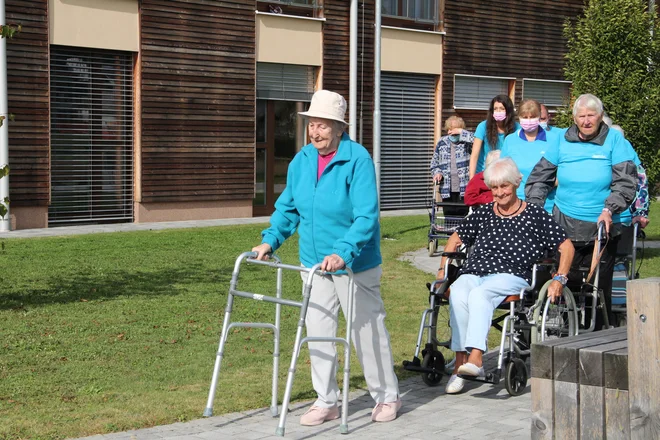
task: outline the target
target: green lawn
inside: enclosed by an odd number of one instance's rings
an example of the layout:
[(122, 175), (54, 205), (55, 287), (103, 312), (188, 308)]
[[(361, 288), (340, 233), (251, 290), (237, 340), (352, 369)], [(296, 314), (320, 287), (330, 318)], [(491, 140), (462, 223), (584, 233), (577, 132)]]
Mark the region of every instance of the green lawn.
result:
[[(0, 255), (2, 293), (0, 297), (0, 439), (57, 439), (132, 429), (199, 418), (205, 406), (231, 273), (236, 256), (259, 242), (261, 226), (246, 226), (88, 235), (71, 237), (4, 240)], [(384, 269), (382, 292), (386, 306), (396, 365), (412, 357), (420, 315), (427, 302), (426, 282), (432, 277), (397, 259), (402, 253), (427, 246), (428, 216), (383, 218), (383, 243)], [(269, 406), (272, 338), (268, 331), (237, 329), (230, 336), (215, 403), (215, 414)], [(274, 295), (274, 271), (260, 267), (246, 267), (239, 289)], [(291, 351), (298, 309), (283, 309), (280, 398)], [(237, 298), (233, 318), (237, 320), (271, 321), (274, 305)], [(313, 399), (307, 353), (303, 353), (293, 392), (294, 400)], [(660, 250), (648, 250), (641, 272), (643, 277), (660, 275)], [(300, 298), (300, 277), (294, 272), (285, 275), (285, 297)], [(297, 242), (291, 239), (278, 253), (286, 263), (297, 264)], [(351, 387), (364, 387), (363, 377), (356, 359), (352, 358)], [(410, 376), (397, 366), (400, 379)], [(499, 340), (493, 331), (491, 341)]]

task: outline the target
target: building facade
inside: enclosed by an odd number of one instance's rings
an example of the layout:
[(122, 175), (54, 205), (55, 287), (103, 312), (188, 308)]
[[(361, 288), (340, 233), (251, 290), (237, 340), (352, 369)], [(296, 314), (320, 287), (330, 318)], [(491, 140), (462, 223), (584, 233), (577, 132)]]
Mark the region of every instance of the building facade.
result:
[[(78, 0), (6, 0), (7, 22), (23, 28), (7, 45), (9, 108), (16, 118), (9, 124), (11, 225), (17, 229), (109, 222), (142, 222), (242, 217), (271, 214), (276, 197), (284, 188), (288, 163), (306, 142), (305, 126), (296, 113), (305, 110), (314, 91), (325, 87), (349, 98), (350, 0)], [(506, 0), (493, 9), (490, 2), (441, 0), (383, 0), (381, 83), (381, 205), (385, 209), (426, 207), (430, 191), (429, 161), (444, 118), (455, 113), (464, 117), (472, 129), (485, 116), (484, 103), (502, 89), (516, 100), (530, 96), (559, 105), (569, 85), (562, 81), (564, 42), (561, 32), (564, 19), (579, 15), (582, 0), (547, 2)], [(357, 139), (371, 150), (374, 82), (374, 0), (358, 0), (358, 30)]]

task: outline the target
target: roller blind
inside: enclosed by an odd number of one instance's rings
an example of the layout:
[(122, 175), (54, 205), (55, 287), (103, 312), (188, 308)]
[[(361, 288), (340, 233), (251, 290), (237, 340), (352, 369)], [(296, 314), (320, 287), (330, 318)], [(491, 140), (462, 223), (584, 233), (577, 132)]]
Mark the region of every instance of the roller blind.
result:
[(571, 83), (567, 81), (554, 81), (527, 79), (523, 79), (523, 99), (534, 99), (547, 106), (558, 107), (568, 104), (570, 97), (570, 87)]
[(501, 94), (508, 95), (509, 85), (510, 78), (503, 78), (459, 75), (455, 75), (454, 80), (454, 108), (461, 109), (468, 109), (487, 110), (493, 97)]
[(314, 74), (315, 68), (311, 66), (306, 66), (270, 63), (257, 63), (257, 99), (281, 100), (292, 101), (310, 101), (314, 91)]
[(51, 118), (51, 204), (49, 208), (49, 226), (89, 223), (130, 222), (133, 218), (133, 114), (132, 77), (133, 57), (130, 53), (51, 46), (50, 64)]
[(382, 73), (381, 81), (381, 209), (389, 209), (424, 208), (428, 202), (431, 178), (429, 168), (434, 146), (435, 92), (435, 76), (393, 73)]

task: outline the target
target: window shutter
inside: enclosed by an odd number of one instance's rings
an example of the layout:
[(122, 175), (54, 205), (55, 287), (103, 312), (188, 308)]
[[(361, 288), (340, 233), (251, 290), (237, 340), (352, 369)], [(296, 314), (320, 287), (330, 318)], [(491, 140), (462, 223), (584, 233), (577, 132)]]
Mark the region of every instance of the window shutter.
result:
[(381, 209), (423, 208), (427, 206), (429, 197), (431, 176), (429, 168), (434, 146), (435, 91), (435, 76), (383, 72), (381, 80)]
[(52, 46), (50, 63), (51, 117), (51, 204), (49, 208), (49, 226), (88, 223), (104, 223), (133, 220), (133, 84), (132, 79), (133, 57), (130, 53)]
[(539, 103), (554, 107), (558, 107), (568, 104), (570, 97), (570, 87), (571, 83), (567, 81), (553, 81), (545, 80), (523, 79), (523, 99), (536, 99)]
[(292, 101), (310, 101), (314, 91), (314, 67), (306, 66), (282, 64), (270, 63), (257, 63), (257, 99), (281, 100)]
[(509, 91), (509, 79), (505, 78), (471, 76), (455, 75), (454, 84), (454, 108), (459, 109), (468, 109), (487, 110), (493, 97), (501, 94), (508, 95)]

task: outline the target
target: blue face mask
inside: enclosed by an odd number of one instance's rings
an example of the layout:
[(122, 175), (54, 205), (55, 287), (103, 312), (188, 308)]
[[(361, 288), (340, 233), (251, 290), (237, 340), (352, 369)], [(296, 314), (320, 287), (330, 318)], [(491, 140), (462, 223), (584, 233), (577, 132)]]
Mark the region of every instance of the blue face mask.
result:
[(547, 130), (548, 123), (546, 122), (540, 122), (539, 125), (542, 129)]
[(460, 135), (450, 135), (449, 137), (451, 141), (451, 142), (456, 143), (460, 140)]

